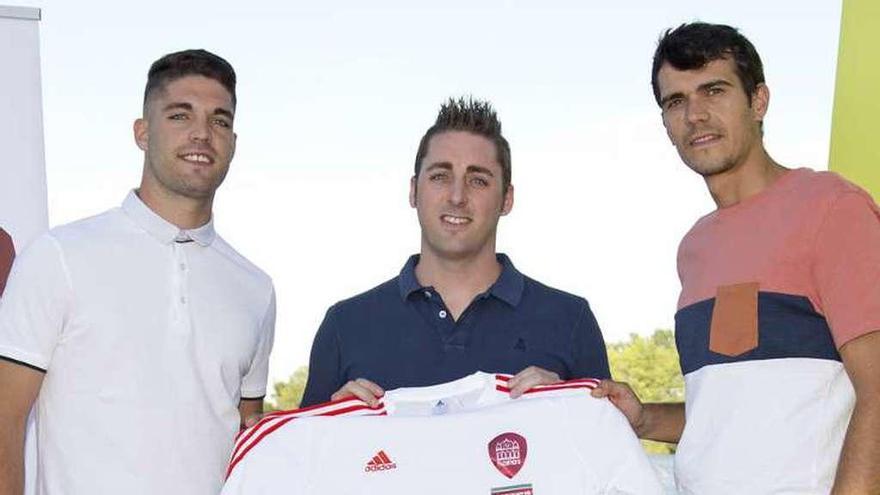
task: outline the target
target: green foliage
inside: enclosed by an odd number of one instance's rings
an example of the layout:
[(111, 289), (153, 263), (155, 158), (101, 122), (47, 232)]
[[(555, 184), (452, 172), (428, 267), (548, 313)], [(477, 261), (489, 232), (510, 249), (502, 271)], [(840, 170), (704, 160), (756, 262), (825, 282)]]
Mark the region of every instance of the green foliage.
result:
[(272, 399), (267, 402), (267, 411), (295, 409), (299, 407), (307, 380), (308, 374), (308, 366), (301, 366), (291, 375), (287, 381), (274, 383), (274, 393)]
[[(672, 330), (656, 330), (653, 335), (646, 337), (631, 333), (629, 341), (609, 344), (607, 348), (612, 375), (615, 380), (627, 382), (643, 402), (684, 402), (684, 382), (681, 373)], [(644, 446), (649, 453), (674, 453), (674, 445), (645, 441)]]

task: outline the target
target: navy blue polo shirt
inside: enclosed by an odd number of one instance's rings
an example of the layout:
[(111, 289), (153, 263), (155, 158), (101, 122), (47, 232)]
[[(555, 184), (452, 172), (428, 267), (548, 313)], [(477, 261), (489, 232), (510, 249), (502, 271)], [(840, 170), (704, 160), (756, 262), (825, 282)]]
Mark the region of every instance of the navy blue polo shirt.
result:
[(477, 296), (455, 322), (438, 292), (431, 287), (420, 285), (415, 274), (418, 254), (410, 258), (398, 276), (367, 292), (336, 304), (329, 309), (315, 337), (310, 358), (309, 377), (302, 403), (305, 406), (328, 401), (331, 395), (349, 381), (359, 378), (371, 380), (387, 390), (402, 387), (427, 386), (454, 380), (478, 371), (515, 374), (532, 365), (555, 372), (563, 379), (590, 377), (609, 378), (610, 374), (604, 341), (597, 323), (585, 299), (548, 287), (521, 274), (504, 254), (497, 254), (503, 269), (498, 279), (487, 291)]

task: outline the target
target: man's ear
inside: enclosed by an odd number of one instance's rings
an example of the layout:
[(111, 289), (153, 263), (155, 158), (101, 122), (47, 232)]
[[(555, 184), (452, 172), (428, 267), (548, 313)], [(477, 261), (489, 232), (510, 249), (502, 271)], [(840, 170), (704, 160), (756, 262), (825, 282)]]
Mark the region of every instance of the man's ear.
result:
[(417, 176), (414, 175), (411, 179), (410, 184), (409, 201), (411, 208), (415, 208), (417, 204), (416, 200), (417, 198)]
[(768, 86), (763, 83), (761, 83), (756, 86), (751, 98), (751, 106), (754, 120), (759, 122), (763, 121), (769, 107), (770, 93)]
[(148, 151), (148, 121), (144, 118), (139, 118), (134, 121), (133, 128), (134, 139), (138, 147), (143, 151)]
[(514, 202), (514, 188), (513, 184), (508, 184), (507, 190), (504, 194), (503, 202), (502, 204), (501, 215), (506, 215), (512, 210)]

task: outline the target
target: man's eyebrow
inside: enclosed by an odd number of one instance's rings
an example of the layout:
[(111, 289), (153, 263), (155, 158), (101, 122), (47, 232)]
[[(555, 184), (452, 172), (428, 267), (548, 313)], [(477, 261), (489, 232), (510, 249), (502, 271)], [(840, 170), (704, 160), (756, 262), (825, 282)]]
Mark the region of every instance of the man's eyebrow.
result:
[(721, 86), (732, 87), (733, 85), (728, 81), (724, 79), (718, 79), (701, 84), (698, 88), (698, 90), (703, 91), (716, 86)]
[(232, 120), (234, 119), (234, 115), (231, 111), (221, 107), (219, 107), (214, 110), (213, 114), (216, 115), (221, 115), (226, 117)]
[(179, 109), (183, 110), (192, 111), (194, 107), (190, 103), (182, 102), (172, 102), (163, 107), (162, 111), (165, 112), (170, 110)]
[(663, 97), (660, 101), (660, 105), (661, 107), (666, 105), (669, 101), (676, 98), (680, 98), (684, 97), (684, 93), (682, 92), (676, 92)]
[(426, 166), (425, 171), (429, 171), (435, 169), (451, 170), (453, 168), (452, 167), (451, 163), (447, 162), (443, 161), (445, 162), (437, 162), (430, 164), (427, 168)]
[(469, 165), (466, 170), (466, 172), (471, 173), (481, 173), (489, 176), (494, 178), (494, 173), (489, 169), (485, 167), (477, 165)]
[[(697, 88), (698, 91), (703, 92), (713, 87), (722, 86), (728, 87), (732, 87), (734, 85), (727, 80), (723, 79), (716, 79), (704, 83), (699, 85)], [(663, 97), (660, 101), (660, 105), (663, 106), (669, 101), (676, 98), (684, 98), (684, 92), (676, 92)]]

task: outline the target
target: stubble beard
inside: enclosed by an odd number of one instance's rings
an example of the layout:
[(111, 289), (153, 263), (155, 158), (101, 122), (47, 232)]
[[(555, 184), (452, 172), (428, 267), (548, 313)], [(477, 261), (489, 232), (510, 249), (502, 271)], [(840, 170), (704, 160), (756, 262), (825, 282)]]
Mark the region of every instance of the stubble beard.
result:
[(213, 198), (215, 192), (223, 182), (226, 172), (219, 176), (210, 178), (194, 176), (197, 177), (188, 177), (181, 173), (177, 173), (173, 161), (178, 158), (172, 156), (165, 165), (155, 165), (153, 161), (148, 159), (148, 166), (157, 185), (171, 195), (199, 201), (204, 201)]

